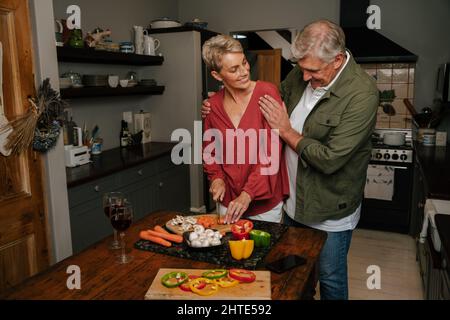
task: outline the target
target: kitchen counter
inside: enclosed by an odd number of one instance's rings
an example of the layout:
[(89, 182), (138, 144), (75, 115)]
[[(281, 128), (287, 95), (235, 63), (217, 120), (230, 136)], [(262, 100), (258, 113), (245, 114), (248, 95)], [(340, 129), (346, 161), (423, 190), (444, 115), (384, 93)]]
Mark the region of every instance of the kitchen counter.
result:
[(419, 164), (422, 171), (425, 183), (426, 197), (434, 199), (450, 200), (450, 147), (429, 147), (420, 145), (415, 143), (414, 146)]
[[(142, 300), (156, 276), (160, 268), (191, 269), (207, 269), (218, 268), (218, 265), (174, 257), (152, 252), (138, 250), (133, 248), (130, 253), (134, 258), (129, 264), (119, 265), (115, 263), (115, 254), (108, 249), (108, 243), (112, 240), (112, 236), (99, 242), (80, 253), (69, 258), (53, 266), (43, 273), (29, 279), (24, 283), (0, 296), (1, 299), (60, 300), (80, 299), (85, 300), (93, 299), (106, 300)], [(307, 258), (306, 264), (281, 274), (271, 273), (271, 288), (273, 300), (288, 300), (312, 298), (317, 281), (317, 262), (326, 238), (326, 233), (318, 230), (289, 227), (280, 240), (267, 255), (265, 261), (271, 262), (289, 254), (298, 254)], [(139, 238), (139, 231), (157, 225), (163, 225), (178, 214), (174, 212), (159, 212), (149, 215), (141, 220), (134, 223), (126, 233), (127, 247), (132, 249), (133, 245)], [(69, 276), (67, 268), (74, 265), (80, 267), (81, 273), (81, 290), (70, 290), (65, 286)]]
[(177, 144), (160, 142), (152, 142), (133, 148), (117, 148), (102, 152), (100, 155), (92, 155), (91, 158), (92, 162), (88, 165), (81, 166), (74, 168), (66, 168), (66, 173), (68, 189), (103, 177), (140, 164), (145, 162), (150, 161), (171, 153), (172, 148)]

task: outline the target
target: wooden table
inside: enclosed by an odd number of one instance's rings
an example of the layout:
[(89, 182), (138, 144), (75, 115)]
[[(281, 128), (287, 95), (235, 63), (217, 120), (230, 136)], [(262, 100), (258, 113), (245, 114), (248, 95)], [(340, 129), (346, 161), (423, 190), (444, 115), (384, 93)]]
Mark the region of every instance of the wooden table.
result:
[[(59, 300), (68, 299), (142, 300), (154, 279), (160, 268), (179, 268), (210, 269), (218, 266), (212, 264), (178, 258), (146, 251), (137, 250), (133, 248), (130, 253), (134, 257), (133, 261), (125, 265), (115, 264), (115, 254), (106, 247), (113, 237), (108, 237), (84, 251), (65, 260), (53, 266), (44, 272), (29, 279), (24, 283), (4, 293), (0, 298), (5, 299)], [(311, 299), (317, 282), (317, 272), (316, 264), (321, 250), (326, 239), (326, 233), (315, 230), (290, 227), (267, 256), (265, 261), (270, 262), (289, 254), (297, 254), (306, 256), (308, 263), (283, 274), (272, 273), (272, 300)], [(134, 243), (139, 239), (139, 231), (157, 225), (161, 225), (178, 214), (173, 212), (157, 212), (149, 215), (145, 218), (134, 223), (126, 233), (127, 247), (131, 249)], [(80, 266), (81, 272), (81, 290), (69, 290), (66, 284), (70, 274), (67, 273), (68, 266)]]

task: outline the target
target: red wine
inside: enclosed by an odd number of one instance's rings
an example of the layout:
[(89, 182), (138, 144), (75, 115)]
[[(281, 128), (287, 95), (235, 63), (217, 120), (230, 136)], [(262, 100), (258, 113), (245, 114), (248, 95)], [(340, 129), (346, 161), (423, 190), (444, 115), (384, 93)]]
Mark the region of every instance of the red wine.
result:
[(132, 221), (131, 217), (118, 217), (116, 216), (111, 218), (111, 223), (114, 229), (118, 231), (123, 231), (127, 230), (130, 226), (132, 222)]

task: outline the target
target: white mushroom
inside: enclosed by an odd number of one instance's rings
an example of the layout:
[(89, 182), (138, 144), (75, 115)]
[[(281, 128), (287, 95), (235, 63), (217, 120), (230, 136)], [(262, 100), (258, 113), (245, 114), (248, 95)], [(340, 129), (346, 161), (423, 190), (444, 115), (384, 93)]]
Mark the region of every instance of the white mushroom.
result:
[(199, 237), (198, 233), (194, 232), (190, 233), (189, 237), (189, 241), (191, 241), (191, 242), (198, 239)]
[(206, 230), (205, 229), (202, 225), (195, 225), (194, 227), (194, 231), (198, 233), (202, 233)]
[(202, 247), (202, 242), (198, 241), (199, 240), (195, 240), (191, 242), (191, 246), (195, 248), (199, 248)]

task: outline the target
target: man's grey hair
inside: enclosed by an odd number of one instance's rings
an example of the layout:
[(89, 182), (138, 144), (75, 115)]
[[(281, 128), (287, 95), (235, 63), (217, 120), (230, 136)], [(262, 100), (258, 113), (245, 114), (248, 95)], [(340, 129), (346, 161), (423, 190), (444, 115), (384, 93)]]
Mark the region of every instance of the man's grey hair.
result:
[(307, 56), (317, 57), (327, 63), (329, 63), (340, 53), (345, 54), (346, 50), (345, 39), (345, 35), (341, 27), (327, 20), (320, 20), (307, 25), (297, 36), (292, 44), (291, 48), (293, 56), (297, 61)]

